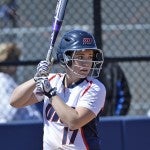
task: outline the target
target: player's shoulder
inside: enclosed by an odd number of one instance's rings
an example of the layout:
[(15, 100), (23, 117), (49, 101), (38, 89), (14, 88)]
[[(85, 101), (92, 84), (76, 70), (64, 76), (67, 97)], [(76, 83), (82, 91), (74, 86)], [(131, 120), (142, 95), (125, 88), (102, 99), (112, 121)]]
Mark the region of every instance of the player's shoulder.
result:
[(87, 79), (90, 83), (91, 81), (94, 87), (99, 87), (99, 88), (104, 90), (105, 92), (106, 89), (103, 83), (99, 80), (95, 78), (91, 77), (87, 77)]

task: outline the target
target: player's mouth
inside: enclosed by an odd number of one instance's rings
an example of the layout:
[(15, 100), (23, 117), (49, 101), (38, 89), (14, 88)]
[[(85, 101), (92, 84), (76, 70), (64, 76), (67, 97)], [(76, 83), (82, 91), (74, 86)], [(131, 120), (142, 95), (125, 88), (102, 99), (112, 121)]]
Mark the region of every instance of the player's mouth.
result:
[(82, 69), (81, 68), (80, 73), (84, 74), (88, 74), (89, 72), (89, 70), (87, 69)]

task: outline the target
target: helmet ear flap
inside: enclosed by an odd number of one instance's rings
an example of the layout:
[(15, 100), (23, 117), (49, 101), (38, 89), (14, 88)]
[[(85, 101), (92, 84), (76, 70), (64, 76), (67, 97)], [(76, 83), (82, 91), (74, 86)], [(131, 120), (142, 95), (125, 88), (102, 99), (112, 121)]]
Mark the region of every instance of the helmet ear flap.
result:
[(103, 55), (102, 51), (96, 51), (94, 52), (93, 61), (103, 61)]

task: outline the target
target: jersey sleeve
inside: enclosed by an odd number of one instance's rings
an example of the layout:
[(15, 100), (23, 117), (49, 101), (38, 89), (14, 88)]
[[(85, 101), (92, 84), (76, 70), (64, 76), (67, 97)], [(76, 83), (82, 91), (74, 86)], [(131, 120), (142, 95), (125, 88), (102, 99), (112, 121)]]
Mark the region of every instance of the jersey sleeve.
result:
[(88, 86), (83, 92), (81, 95), (77, 104), (77, 107), (84, 107), (89, 109), (95, 113), (95, 115), (97, 115), (104, 105), (106, 94), (106, 90), (103, 84), (96, 80), (97, 81), (92, 82), (90, 87), (90, 84), (88, 89)]

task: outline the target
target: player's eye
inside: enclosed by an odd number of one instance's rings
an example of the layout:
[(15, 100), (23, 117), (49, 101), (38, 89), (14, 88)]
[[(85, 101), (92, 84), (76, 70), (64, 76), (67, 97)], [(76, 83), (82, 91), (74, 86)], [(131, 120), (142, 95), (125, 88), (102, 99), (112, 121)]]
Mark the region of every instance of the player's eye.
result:
[(83, 59), (83, 56), (82, 55), (78, 55), (73, 58), (75, 59)]
[(87, 57), (88, 56), (79, 55), (77, 56), (75, 56), (74, 59), (85, 60), (92, 60), (93, 58), (93, 56), (91, 55)]
[(93, 58), (93, 55), (92, 55), (87, 58), (90, 60), (94, 59)]

